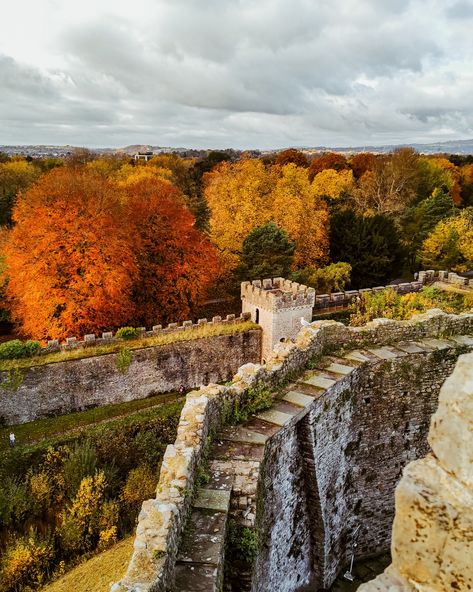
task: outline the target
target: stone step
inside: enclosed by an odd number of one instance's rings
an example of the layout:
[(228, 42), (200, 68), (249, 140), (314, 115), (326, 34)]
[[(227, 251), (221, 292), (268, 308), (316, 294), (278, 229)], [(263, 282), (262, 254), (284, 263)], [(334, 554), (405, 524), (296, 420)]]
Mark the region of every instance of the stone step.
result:
[(324, 368), (325, 371), (335, 374), (340, 375), (347, 375), (351, 373), (354, 369), (352, 366), (350, 366), (338, 363), (332, 362), (332, 363)]
[(290, 403), (297, 406), (302, 407), (306, 407), (310, 405), (314, 401), (314, 397), (297, 391), (288, 391), (282, 398), (282, 400)]
[(281, 427), (285, 425), (293, 419), (293, 415), (275, 410), (271, 408), (270, 410), (262, 412), (256, 415), (257, 418), (264, 421)]
[(456, 336), (449, 338), (452, 340), (461, 345), (464, 345), (473, 347), (473, 337), (468, 335), (459, 335), (461, 336)]
[(382, 347), (380, 348), (367, 348), (367, 351), (371, 353), (380, 359), (387, 360), (395, 359), (401, 357), (408, 355), (406, 352), (398, 350), (393, 347)]
[(199, 488), (196, 493), (193, 503), (193, 507), (222, 512), (228, 512), (230, 501), (230, 491), (222, 489), (213, 489)]
[(425, 345), (432, 348), (437, 350), (441, 350), (455, 347), (458, 344), (452, 340), (442, 339), (428, 338), (424, 338), (418, 342), (420, 346)]
[(173, 592), (219, 592), (220, 586), (219, 569), (211, 565), (199, 564), (195, 565), (191, 563), (177, 563), (175, 569), (175, 579)]
[(351, 361), (359, 362), (363, 363), (364, 362), (369, 362), (371, 358), (367, 353), (362, 350), (354, 350), (344, 355), (344, 358)]
[(424, 352), (429, 351), (430, 348), (420, 347), (422, 346), (418, 343), (414, 342), (404, 342), (400, 343), (396, 343), (396, 348), (409, 354), (422, 353), (426, 353)]
[(264, 454), (264, 446), (226, 440), (216, 440), (212, 448), (210, 456), (211, 460), (229, 460), (233, 459), (238, 460), (255, 460), (260, 461)]
[(303, 384), (307, 384), (314, 387), (324, 390), (326, 390), (335, 384), (337, 381), (333, 379), (327, 377), (320, 373), (317, 373), (310, 377), (306, 378), (301, 381)]
[(222, 430), (219, 434), (219, 438), (222, 440), (229, 440), (229, 441), (245, 443), (256, 445), (264, 445), (269, 436), (265, 435), (249, 429), (245, 425), (241, 426), (229, 427)]

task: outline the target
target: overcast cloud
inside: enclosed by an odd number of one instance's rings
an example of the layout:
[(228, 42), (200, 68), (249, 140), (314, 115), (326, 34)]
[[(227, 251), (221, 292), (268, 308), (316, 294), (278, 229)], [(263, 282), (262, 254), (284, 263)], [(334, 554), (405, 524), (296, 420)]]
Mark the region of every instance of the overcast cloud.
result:
[(39, 143), (118, 147), (138, 142), (164, 146), (262, 148), (327, 145), (361, 145), (473, 138), (473, 0), (139, 0), (18, 0), (2, 4), (0, 18), (0, 144)]

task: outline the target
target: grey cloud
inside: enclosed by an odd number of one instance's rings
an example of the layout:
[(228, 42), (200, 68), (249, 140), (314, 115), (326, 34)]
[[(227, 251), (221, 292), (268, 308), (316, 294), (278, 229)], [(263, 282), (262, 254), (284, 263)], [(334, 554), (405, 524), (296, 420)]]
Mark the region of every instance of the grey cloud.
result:
[(447, 11), (447, 15), (456, 19), (473, 18), (473, 2), (470, 0), (460, 0), (449, 7)]
[(0, 83), (4, 83), (7, 108), (2, 118), (10, 138), (29, 121), (31, 134), (50, 142), (63, 137), (70, 143), (121, 144), (150, 142), (154, 144), (259, 147), (292, 145), (343, 144), (421, 140), (449, 129), (458, 136), (471, 132), (473, 109), (470, 105), (473, 83), (469, 67), (472, 51), (469, 35), (459, 15), (468, 16), (472, 2), (451, 2), (447, 7), (439, 0), (317, 0), (206, 0), (198, 3), (188, 0), (161, 0), (146, 3), (142, 18), (130, 25), (118, 12), (65, 23), (62, 34), (54, 40), (65, 59), (63, 68), (45, 72), (15, 63), (11, 58), (0, 60)]

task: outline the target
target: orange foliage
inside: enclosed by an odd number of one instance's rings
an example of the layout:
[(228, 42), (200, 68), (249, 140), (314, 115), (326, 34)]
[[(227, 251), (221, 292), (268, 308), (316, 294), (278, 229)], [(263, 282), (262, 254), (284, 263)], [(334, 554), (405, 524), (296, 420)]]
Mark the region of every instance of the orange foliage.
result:
[(356, 179), (359, 179), (364, 173), (368, 171), (372, 171), (375, 167), (377, 157), (371, 153), (361, 153), (353, 155), (350, 160), (349, 164), (351, 168)]
[(117, 188), (101, 176), (73, 167), (55, 169), (48, 173), (19, 200), (14, 211), (15, 225), (10, 234), (5, 252), (10, 280), (7, 291), (11, 304), (13, 318), (20, 322), (23, 333), (38, 339), (63, 338), (69, 335), (80, 336), (89, 332), (108, 329), (123, 323), (132, 315), (131, 289), (136, 268), (127, 227), (123, 223), (122, 208)]
[(309, 162), (305, 154), (300, 151), (296, 149), (289, 149), (279, 152), (275, 160), (276, 165), (284, 166), (288, 164), (294, 164), (299, 167), (307, 168), (309, 166)]
[(138, 239), (136, 245), (136, 253), (139, 270), (139, 278), (134, 287), (133, 296), (137, 313), (136, 322), (150, 327), (158, 322), (180, 321), (190, 318), (192, 308), (204, 298), (217, 273), (217, 260), (214, 248), (203, 234), (194, 227), (195, 219), (185, 206), (182, 193), (169, 182), (162, 179), (141, 177), (126, 187), (127, 199), (126, 203), (127, 219), (133, 221)]
[(315, 176), (322, 171), (326, 169), (333, 169), (339, 171), (348, 167), (347, 159), (341, 154), (330, 152), (314, 159), (311, 164), (309, 170), (309, 180), (312, 182)]

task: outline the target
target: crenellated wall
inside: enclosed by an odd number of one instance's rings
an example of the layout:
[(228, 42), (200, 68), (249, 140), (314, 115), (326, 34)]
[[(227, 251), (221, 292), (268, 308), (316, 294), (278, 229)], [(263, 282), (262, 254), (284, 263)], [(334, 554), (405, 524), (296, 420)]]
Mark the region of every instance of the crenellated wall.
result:
[(0, 416), (9, 424), (23, 423), (47, 416), (67, 413), (96, 406), (139, 399), (155, 394), (176, 391), (182, 387), (187, 390), (209, 383), (229, 381), (242, 364), (259, 361), (261, 349), (261, 330), (254, 330), (225, 335), (207, 337), (138, 349), (129, 350), (129, 366), (120, 369), (119, 352), (23, 368), (17, 371), (21, 383), (13, 388), (8, 386), (11, 373), (0, 371)]
[[(163, 592), (171, 586), (178, 549), (183, 535), (196, 477), (208, 436), (220, 428), (233, 408), (243, 406), (252, 389), (261, 384), (276, 389), (302, 375), (309, 364), (325, 355), (357, 348), (367, 348), (373, 354), (357, 360), (350, 373), (329, 385), (311, 404), (292, 415), (265, 444), (265, 456), (260, 475), (260, 499), (257, 520), (261, 544), (254, 577), (254, 591), (278, 590), (290, 592), (314, 579), (326, 586), (348, 559), (353, 531), (360, 524), (360, 551), (369, 555), (387, 547), (392, 513), (392, 493), (402, 467), (409, 459), (424, 453), (426, 427), (442, 381), (451, 371), (457, 355), (472, 345), (471, 338), (439, 339), (473, 333), (473, 314), (448, 315), (436, 309), (407, 321), (376, 320), (363, 327), (351, 328), (331, 321), (317, 322), (302, 328), (295, 342), (280, 343), (265, 365), (249, 364), (241, 367), (230, 386), (211, 385), (188, 395), (179, 426), (177, 440), (166, 452), (155, 499), (145, 502), (139, 518), (134, 553), (126, 577), (112, 588), (113, 592)], [(406, 344), (403, 349), (389, 348), (389, 344)], [(414, 342), (421, 340), (423, 345), (416, 352)]]

